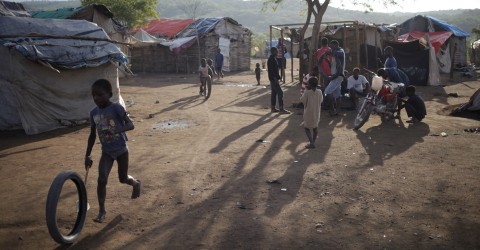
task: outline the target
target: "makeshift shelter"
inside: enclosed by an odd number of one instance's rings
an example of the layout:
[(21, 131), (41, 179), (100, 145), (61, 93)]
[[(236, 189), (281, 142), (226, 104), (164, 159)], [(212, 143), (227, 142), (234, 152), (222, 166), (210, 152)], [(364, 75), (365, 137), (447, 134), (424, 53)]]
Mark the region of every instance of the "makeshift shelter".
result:
[[(323, 22), (320, 26), (320, 37), (326, 37), (330, 40), (337, 40), (345, 52), (346, 58), (346, 63), (345, 68), (350, 72), (354, 67), (367, 68), (375, 71), (378, 67), (377, 60), (382, 54), (383, 45), (383, 41), (395, 38), (395, 28), (387, 25), (381, 25), (362, 23), (355, 21), (339, 21), (337, 22)], [(293, 46), (287, 46), (287, 50), (292, 50), (295, 58), (298, 54), (298, 44), (300, 41), (300, 30), (304, 25), (302, 22), (297, 24), (273, 25), (270, 26), (270, 39), (275, 46), (275, 41), (272, 40), (272, 30), (279, 30), (282, 37), (288, 36), (292, 38)], [(304, 35), (304, 40), (307, 44), (310, 51), (314, 52), (321, 46), (320, 44), (314, 45), (311, 40), (313, 29), (313, 24), (310, 24), (307, 28)], [(292, 82), (293, 80), (293, 67), (292, 70)], [(308, 72), (307, 68), (303, 73)]]
[[(454, 51), (454, 64), (459, 64), (464, 65), (467, 63), (466, 56), (467, 47), (466, 42), (466, 38), (470, 36), (470, 33), (464, 31), (457, 27), (437, 18), (430, 16), (426, 16), (418, 15), (405, 21), (401, 24), (397, 26), (399, 32), (399, 36), (413, 31), (428, 32), (451, 32), (452, 36), (446, 41), (449, 48), (453, 55)], [(455, 53), (454, 50), (455, 46), (456, 48)]]
[(113, 91), (112, 101), (119, 101), (123, 103), (120, 93), (117, 67), (124, 67), (127, 59), (115, 44), (111, 42), (107, 34), (95, 24), (82, 20), (42, 19), (34, 19), (26, 17), (20, 17), (0, 16), (0, 80), (0, 105), (2, 109), (0, 113), (0, 130), (14, 129), (23, 127), (26, 133), (30, 135), (48, 131), (69, 124), (74, 124), (88, 118), (89, 111), (95, 106), (91, 96), (91, 84), (98, 79), (107, 79), (112, 83)]
[(363, 23), (356, 21), (349, 22), (345, 21), (343, 22), (328, 22), (323, 24), (320, 36), (329, 38), (329, 41), (334, 40), (339, 41), (340, 46), (345, 50), (346, 68), (348, 71), (352, 71), (354, 67), (367, 68), (375, 71), (380, 66), (377, 59), (382, 55), (384, 41), (389, 40), (394, 38), (395, 30), (393, 27), (385, 25), (379, 25)]
[[(179, 31), (173, 30), (170, 32), (176, 34), (175, 39), (166, 42), (153, 45), (143, 46), (135, 46), (132, 50), (131, 62), (133, 71), (148, 72), (160, 72), (165, 73), (182, 72), (189, 73), (196, 72), (199, 66), (200, 58), (214, 58), (218, 48), (220, 48), (224, 57), (224, 65), (223, 69), (226, 71), (238, 71), (250, 69), (251, 31), (244, 27), (234, 20), (227, 17), (221, 18), (203, 18), (197, 20), (184, 29)], [(163, 27), (169, 29), (172, 27)]]
[[(62, 8), (50, 11), (36, 11), (32, 12), (32, 18), (55, 19), (63, 19), (86, 20), (95, 23), (105, 31), (112, 40), (123, 43), (128, 41), (128, 27), (121, 22), (114, 18), (113, 14), (105, 5), (97, 4), (89, 4), (89, 5), (72, 8)], [(117, 44), (124, 53), (128, 55), (129, 48), (124, 44)]]
[[(401, 69), (406, 72), (413, 84), (422, 85), (436, 85), (440, 84), (440, 73), (449, 73), (457, 65), (466, 65), (466, 39), (470, 34), (435, 17), (418, 15), (397, 26), (399, 35), (396, 41), (386, 43), (394, 48), (394, 54)], [(402, 45), (402, 43), (410, 43), (412, 42), (417, 45)]]

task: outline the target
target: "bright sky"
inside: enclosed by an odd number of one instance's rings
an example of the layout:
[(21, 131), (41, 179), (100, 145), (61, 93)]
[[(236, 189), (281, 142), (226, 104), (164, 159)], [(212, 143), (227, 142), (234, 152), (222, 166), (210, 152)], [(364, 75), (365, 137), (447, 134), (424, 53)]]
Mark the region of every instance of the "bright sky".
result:
[[(386, 9), (382, 4), (378, 4), (379, 0), (374, 0), (370, 2), (373, 3), (377, 2), (377, 4), (373, 4), (374, 12), (421, 12), (441, 10), (462, 9), (480, 9), (480, 0), (417, 0), (398, 0), (399, 4), (398, 6), (393, 6), (389, 5)], [(339, 0), (332, 0), (329, 6), (343, 8), (347, 9), (360, 10), (358, 6), (351, 4), (352, 0), (343, 0), (344, 5), (343, 7), (339, 4), (343, 1)]]

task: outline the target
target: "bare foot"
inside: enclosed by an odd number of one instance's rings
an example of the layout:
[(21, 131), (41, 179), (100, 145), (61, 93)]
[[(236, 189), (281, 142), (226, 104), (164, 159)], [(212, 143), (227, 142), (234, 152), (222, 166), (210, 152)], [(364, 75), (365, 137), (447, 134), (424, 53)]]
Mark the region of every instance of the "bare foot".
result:
[(99, 213), (95, 219), (93, 219), (94, 222), (101, 223), (105, 220), (106, 215), (106, 211), (102, 211), (104, 212), (99, 212)]
[(133, 186), (133, 189), (131, 199), (135, 199), (139, 197), (140, 195), (141, 188), (141, 184), (140, 180), (136, 180), (136, 182)]

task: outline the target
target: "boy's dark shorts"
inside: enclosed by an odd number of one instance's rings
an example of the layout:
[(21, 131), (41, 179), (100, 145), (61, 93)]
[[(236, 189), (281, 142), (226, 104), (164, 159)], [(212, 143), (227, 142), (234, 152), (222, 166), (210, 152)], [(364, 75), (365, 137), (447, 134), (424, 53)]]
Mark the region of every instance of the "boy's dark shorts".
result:
[(278, 66), (279, 66), (279, 69), (285, 69), (286, 67), (286, 58), (276, 58)]

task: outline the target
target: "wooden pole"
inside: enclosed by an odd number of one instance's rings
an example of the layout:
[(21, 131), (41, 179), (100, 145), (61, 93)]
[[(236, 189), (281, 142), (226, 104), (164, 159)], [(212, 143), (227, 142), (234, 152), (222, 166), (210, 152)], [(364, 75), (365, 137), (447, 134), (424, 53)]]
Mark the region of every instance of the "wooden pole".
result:
[(360, 48), (361, 50), (359, 35), (359, 26), (357, 21), (355, 24), (354, 22), (355, 30), (355, 36), (356, 58), (356, 65), (360, 65)]
[[(364, 26), (364, 39), (365, 55), (365, 64), (366, 66), (364, 67), (368, 68), (369, 63), (368, 58), (368, 53), (367, 36), (367, 27), (365, 23)], [(359, 68), (363, 68), (363, 64), (362, 66)]]
[[(293, 73), (294, 75), (293, 64), (294, 64), (293, 59), (294, 58), (293, 55), (293, 41), (292, 36), (290, 36), (291, 38), (291, 47), (290, 49), (291, 53), (290, 51), (291, 55), (291, 82), (295, 81), (294, 80), (294, 76)], [(301, 64), (301, 61), (298, 62)]]
[(453, 52), (451, 56), (451, 60), (450, 75), (450, 81), (453, 81), (454, 77), (453, 78), (454, 72), (453, 74), (454, 69), (453, 71), (455, 60), (455, 56), (457, 48), (457, 43), (455, 43), (454, 46)]

